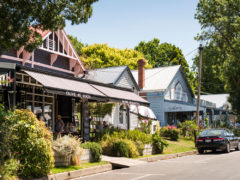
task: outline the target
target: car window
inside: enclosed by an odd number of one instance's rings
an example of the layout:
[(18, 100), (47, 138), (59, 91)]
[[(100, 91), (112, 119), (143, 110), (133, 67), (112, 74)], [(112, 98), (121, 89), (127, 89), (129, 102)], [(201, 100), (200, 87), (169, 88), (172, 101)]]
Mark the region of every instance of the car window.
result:
[(225, 136), (234, 136), (234, 133), (230, 130), (225, 130)]
[(223, 134), (223, 130), (213, 129), (209, 130), (211, 129), (207, 130), (205, 130), (199, 135), (202, 136), (221, 136)]

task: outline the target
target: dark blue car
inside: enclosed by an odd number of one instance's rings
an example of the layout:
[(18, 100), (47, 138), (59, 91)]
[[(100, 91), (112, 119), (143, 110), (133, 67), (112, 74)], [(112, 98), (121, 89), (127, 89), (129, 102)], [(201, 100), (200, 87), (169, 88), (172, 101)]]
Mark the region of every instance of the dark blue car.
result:
[(203, 131), (196, 140), (196, 144), (199, 154), (203, 154), (205, 150), (210, 150), (214, 151), (219, 150), (226, 151), (224, 152), (229, 153), (231, 149), (240, 150), (240, 141), (238, 137), (234, 135), (234, 134), (231, 130), (225, 129), (207, 129)]

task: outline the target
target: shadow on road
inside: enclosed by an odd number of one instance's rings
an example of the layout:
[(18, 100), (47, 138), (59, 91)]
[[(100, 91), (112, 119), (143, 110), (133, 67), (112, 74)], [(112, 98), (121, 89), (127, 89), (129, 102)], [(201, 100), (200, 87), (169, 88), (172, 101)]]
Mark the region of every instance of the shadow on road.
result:
[[(202, 154), (197, 154), (202, 156), (207, 155), (215, 155), (226, 154), (228, 154), (223, 151), (219, 150), (214, 151), (208, 150), (204, 150), (206, 151)], [(233, 151), (232, 149), (230, 153), (235, 152), (234, 149)]]

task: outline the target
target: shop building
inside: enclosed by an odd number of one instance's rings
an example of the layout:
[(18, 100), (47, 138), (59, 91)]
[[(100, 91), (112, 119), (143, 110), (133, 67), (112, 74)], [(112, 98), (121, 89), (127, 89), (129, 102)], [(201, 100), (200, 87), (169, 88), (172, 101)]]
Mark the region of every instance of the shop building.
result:
[(55, 118), (57, 115), (61, 115), (64, 123), (72, 123), (76, 126), (81, 126), (80, 136), (87, 141), (90, 137), (90, 126), (89, 119), (88, 102), (116, 102), (121, 103), (128, 107), (131, 104), (137, 104), (148, 105), (148, 102), (134, 93), (133, 91), (126, 88), (118, 87), (84, 79), (82, 78), (87, 75), (87, 70), (86, 70), (64, 30), (60, 30), (55, 32), (47, 31), (38, 31), (42, 36), (43, 44), (32, 52), (27, 52), (23, 47), (18, 50), (13, 49), (8, 52), (4, 52), (0, 57), (0, 101), (7, 107), (11, 109), (16, 107), (29, 109), (36, 114), (39, 119), (45, 121), (46, 125), (53, 131), (55, 131)]
[[(132, 104), (131, 106), (125, 107), (127, 106), (121, 103), (117, 103), (113, 108), (111, 115), (106, 115), (102, 120), (102, 121), (106, 121), (109, 125), (119, 128), (124, 129), (134, 129), (139, 127), (140, 125), (139, 120), (139, 116), (143, 118), (148, 119), (156, 120), (156, 116), (154, 114), (151, 109), (145, 106), (140, 106)], [(131, 71), (128, 66), (119, 66), (115, 67), (111, 67), (95, 69), (88, 70), (88, 74), (85, 77), (86, 79), (107, 84), (111, 84), (118, 87), (122, 87), (127, 88), (131, 90), (136, 94), (138, 95), (140, 90), (138, 85), (133, 76)], [(155, 126), (157, 122), (153, 121), (153, 126)]]

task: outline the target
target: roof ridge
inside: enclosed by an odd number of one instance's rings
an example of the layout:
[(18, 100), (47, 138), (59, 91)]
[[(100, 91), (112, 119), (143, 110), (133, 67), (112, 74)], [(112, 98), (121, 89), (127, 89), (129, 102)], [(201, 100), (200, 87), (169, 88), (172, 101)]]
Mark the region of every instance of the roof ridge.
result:
[(111, 69), (123, 67), (129, 67), (126, 65), (122, 65), (124, 66), (114, 66), (102, 68), (88, 69), (89, 71), (94, 70), (107, 69)]

